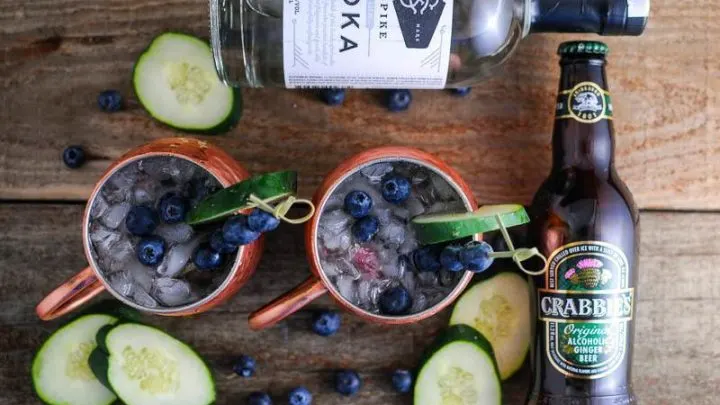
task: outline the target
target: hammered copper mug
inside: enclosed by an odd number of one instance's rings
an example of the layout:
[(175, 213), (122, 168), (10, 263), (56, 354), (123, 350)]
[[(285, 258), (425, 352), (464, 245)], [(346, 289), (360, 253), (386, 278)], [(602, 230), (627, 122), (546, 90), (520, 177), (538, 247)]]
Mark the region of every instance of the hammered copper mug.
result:
[[(337, 291), (321, 267), (317, 241), (320, 219), (325, 205), (335, 189), (347, 178), (361, 169), (370, 165), (381, 162), (408, 161), (432, 170), (446, 180), (455, 190), (461, 198), (467, 210), (472, 211), (477, 208), (477, 203), (469, 187), (456, 171), (435, 156), (417, 149), (404, 147), (383, 147), (365, 151), (346, 160), (331, 172), (322, 182), (313, 199), (316, 210), (313, 218), (306, 224), (305, 235), (306, 254), (310, 264), (312, 275), (298, 286), (249, 315), (249, 324), (251, 329), (258, 330), (269, 327), (284, 319), (299, 310), (312, 301), (329, 292), (334, 300), (344, 309), (372, 322), (384, 324), (404, 324), (416, 322), (433, 316), (448, 306), (458, 297), (471, 281), (473, 273), (466, 272), (452, 291), (443, 300), (421, 312), (404, 316), (386, 316), (370, 313), (352, 304)], [(476, 235), (475, 239), (480, 241), (481, 235)]]
[(86, 206), (83, 217), (83, 242), (84, 250), (89, 266), (63, 283), (43, 299), (36, 308), (37, 315), (44, 320), (50, 320), (70, 312), (106, 290), (123, 303), (142, 311), (165, 316), (185, 316), (204, 312), (224, 302), (236, 293), (255, 271), (261, 255), (263, 244), (262, 238), (250, 244), (240, 247), (228, 275), (219, 287), (202, 299), (180, 307), (160, 308), (145, 308), (135, 303), (113, 290), (90, 252), (89, 232), (90, 211), (96, 197), (108, 179), (119, 170), (127, 165), (145, 158), (156, 156), (167, 156), (180, 158), (193, 162), (211, 174), (224, 188), (250, 177), (249, 172), (229, 155), (217, 147), (193, 138), (167, 138), (155, 141), (132, 150), (121, 157), (111, 165), (96, 184)]

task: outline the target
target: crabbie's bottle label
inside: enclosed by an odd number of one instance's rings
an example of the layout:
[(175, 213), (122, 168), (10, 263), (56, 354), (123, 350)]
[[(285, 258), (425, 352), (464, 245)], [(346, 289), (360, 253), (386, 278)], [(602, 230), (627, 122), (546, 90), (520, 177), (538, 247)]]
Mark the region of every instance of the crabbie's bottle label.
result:
[(283, 57), (285, 85), (289, 88), (320, 87), (365, 88), (444, 88), (446, 82), (450, 58), (450, 50), (452, 30), (453, 0), (284, 0), (283, 19)]
[(604, 119), (612, 119), (613, 112), (610, 94), (594, 82), (581, 82), (571, 89), (561, 91), (557, 98), (556, 113), (556, 119), (572, 119), (584, 123), (592, 124)]
[(594, 241), (584, 241), (565, 245), (554, 252), (548, 260), (545, 288), (538, 291), (538, 314), (545, 327), (545, 353), (552, 365), (561, 373), (571, 378), (594, 379), (610, 375), (623, 361), (626, 354), (626, 336), (628, 332), (628, 323), (633, 319), (634, 289), (629, 287), (629, 271), (627, 258), (619, 248), (609, 243)]

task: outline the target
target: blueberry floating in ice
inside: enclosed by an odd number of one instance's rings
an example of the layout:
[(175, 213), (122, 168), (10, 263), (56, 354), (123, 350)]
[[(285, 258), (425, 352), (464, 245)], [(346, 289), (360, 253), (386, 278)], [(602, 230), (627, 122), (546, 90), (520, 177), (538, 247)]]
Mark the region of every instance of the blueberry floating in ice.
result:
[(162, 238), (155, 236), (152, 236), (141, 239), (136, 248), (136, 253), (139, 261), (146, 266), (154, 266), (161, 262), (164, 256), (166, 246), (165, 242)]
[(495, 260), (488, 255), (493, 252), (492, 247), (486, 242), (471, 241), (460, 251), (460, 260), (466, 269), (478, 273), (483, 272), (489, 268)]
[(396, 286), (383, 291), (380, 295), (378, 303), (380, 311), (382, 314), (395, 316), (406, 315), (409, 311), (412, 305), (412, 299), (407, 289), (402, 286)]
[(223, 257), (222, 253), (214, 250), (207, 244), (201, 244), (195, 252), (193, 256), (193, 262), (198, 269), (203, 270), (210, 270), (218, 268), (222, 265), (223, 261)]
[(344, 208), (346, 212), (356, 219), (363, 218), (369, 214), (373, 206), (373, 201), (369, 194), (363, 191), (359, 191), (355, 190), (347, 194), (344, 200)]
[(136, 205), (131, 208), (125, 219), (126, 229), (132, 234), (138, 236), (143, 236), (151, 234), (156, 228), (159, 222), (157, 213), (150, 207), (142, 205)]
[(440, 260), (442, 267), (446, 270), (453, 272), (457, 272), (462, 271), (465, 267), (461, 261), (460, 256), (461, 251), (462, 253), (463, 247), (456, 245), (447, 245), (442, 251), (440, 256)]
[(411, 187), (410, 181), (405, 177), (397, 175), (390, 175), (383, 179), (381, 187), (383, 198), (387, 201), (394, 204), (398, 204), (408, 199), (410, 195)]
[(353, 225), (351, 230), (354, 237), (358, 242), (366, 242), (371, 240), (377, 233), (379, 229), (379, 222), (377, 218), (373, 216), (367, 216), (356, 221)]
[(236, 244), (225, 241), (222, 230), (218, 229), (211, 235), (210, 240), (210, 245), (212, 249), (218, 252), (223, 253), (233, 253), (238, 249), (238, 245)]
[(178, 223), (184, 221), (186, 215), (188, 210), (188, 206), (186, 200), (181, 196), (175, 193), (168, 193), (161, 198), (158, 205), (158, 209), (160, 213), (160, 217), (163, 222), (170, 224)]

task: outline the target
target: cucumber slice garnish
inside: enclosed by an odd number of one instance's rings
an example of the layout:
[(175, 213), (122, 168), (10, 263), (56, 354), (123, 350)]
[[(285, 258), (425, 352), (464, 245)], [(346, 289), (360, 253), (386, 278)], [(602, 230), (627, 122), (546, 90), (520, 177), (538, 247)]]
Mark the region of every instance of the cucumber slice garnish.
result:
[(206, 41), (190, 35), (173, 32), (168, 32), (155, 37), (135, 63), (133, 74), (133, 86), (139, 101), (152, 117), (167, 125), (186, 132), (212, 134), (222, 133), (232, 128), (238, 121), (242, 113), (242, 97), (239, 90), (224, 85), (219, 79), (215, 71), (211, 47)]
[(466, 325), (456, 325), (451, 327), (438, 338), (426, 355), (419, 370), (414, 392), (414, 405), (460, 404), (465, 405), (500, 405), (502, 400), (501, 384), (491, 344), (479, 333), (474, 329)]
[(449, 325), (465, 324), (473, 327), (489, 340), (493, 348), (500, 372), (501, 379), (505, 380), (514, 374), (523, 364), (529, 349), (531, 330), (529, 285), (524, 278), (514, 273), (504, 272), (480, 282), (472, 287), (459, 299), (454, 308)]
[(505, 228), (508, 228), (528, 223), (530, 219), (523, 205), (508, 204), (506, 205), (496, 205), (484, 206), (473, 212), (457, 214), (426, 215), (416, 217), (412, 221), (418, 240), (421, 244), (433, 244), (455, 240), (474, 235), (500, 229), (499, 218)]
[(216, 398), (215, 383), (208, 368), (200, 356), (187, 345), (155, 328), (135, 323), (123, 323), (111, 329), (105, 336), (105, 346), (107, 353), (97, 349), (90, 358), (92, 370), (106, 377), (106, 381), (125, 405), (207, 405), (213, 403)]
[(297, 173), (293, 171), (282, 171), (257, 175), (213, 194), (202, 201), (188, 213), (188, 223), (192, 225), (214, 221), (233, 214), (240, 210), (247, 208), (250, 203), (250, 196), (253, 195), (267, 202), (272, 202), (297, 193)]
[(43, 402), (53, 405), (107, 405), (113, 403), (116, 399), (115, 394), (108, 389), (95, 377), (88, 364), (88, 358), (96, 347), (96, 334), (103, 326), (115, 324), (118, 320), (115, 316), (97, 314), (82, 316), (53, 333), (40, 349), (33, 360), (32, 369), (32, 377), (35, 390)]

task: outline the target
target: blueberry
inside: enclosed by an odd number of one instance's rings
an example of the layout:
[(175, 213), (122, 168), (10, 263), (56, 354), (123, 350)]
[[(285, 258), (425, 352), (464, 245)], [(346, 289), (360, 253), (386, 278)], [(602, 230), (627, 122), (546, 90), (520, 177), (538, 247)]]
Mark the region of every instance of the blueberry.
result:
[(446, 270), (454, 272), (458, 272), (463, 270), (464, 266), (460, 259), (460, 254), (463, 248), (457, 245), (447, 245), (442, 251), (440, 255), (440, 262), (443, 268)]
[(472, 89), (471, 87), (457, 87), (459, 88), (455, 88), (451, 89), (451, 93), (454, 95), (459, 97), (463, 97), (469, 95)]
[(272, 401), (270, 396), (264, 392), (253, 392), (248, 396), (247, 405), (272, 405)]
[(356, 394), (361, 388), (362, 382), (358, 373), (352, 370), (341, 370), (336, 373), (335, 378), (335, 388), (337, 392), (345, 396), (352, 396)]
[(367, 242), (371, 240), (377, 233), (379, 229), (379, 222), (377, 218), (373, 216), (367, 216), (356, 221), (353, 225), (351, 229), (353, 235), (357, 241), (362, 242)]
[(198, 269), (202, 270), (206, 270), (217, 269), (222, 265), (223, 261), (223, 254), (213, 249), (207, 244), (201, 244), (196, 250), (193, 255), (193, 262)]
[(288, 401), (289, 405), (312, 405), (312, 395), (307, 388), (303, 387), (297, 387), (290, 391), (288, 397)]
[(396, 90), (391, 90), (387, 91), (387, 108), (392, 112), (397, 112), (404, 111), (408, 109), (411, 103), (412, 99), (412, 95), (410, 91), (406, 89), (398, 89)]
[(435, 246), (425, 246), (414, 251), (413, 256), (413, 261), (417, 270), (423, 272), (436, 272), (442, 269), (442, 265), (439, 258), (438, 248)]
[(385, 178), (382, 182), (381, 189), (383, 197), (385, 200), (391, 203), (398, 204), (406, 200), (410, 196), (411, 185), (409, 180), (403, 176), (393, 175)]
[(133, 206), (125, 218), (126, 229), (132, 234), (138, 236), (143, 236), (151, 234), (157, 226), (159, 221), (157, 213), (152, 208), (145, 206)]
[(344, 103), (346, 93), (345, 89), (330, 88), (320, 89), (320, 97), (327, 105), (332, 106), (338, 106)]
[(485, 242), (472, 241), (465, 246), (460, 253), (460, 260), (467, 270), (468, 270), (478, 273), (485, 271), (492, 265), (494, 259), (488, 256), (493, 252), (492, 246)]
[(413, 382), (413, 377), (411, 372), (407, 370), (402, 369), (398, 369), (393, 372), (392, 377), (392, 384), (396, 391), (400, 393), (407, 393), (411, 390)]
[(238, 245), (226, 242), (223, 237), (223, 233), (222, 230), (218, 229), (211, 235), (210, 241), (210, 245), (212, 249), (218, 252), (223, 253), (233, 253), (238, 249)]
[(252, 377), (255, 373), (256, 363), (255, 359), (250, 356), (245, 355), (241, 355), (236, 361), (233, 367), (233, 371), (238, 375), (242, 377)]
[(158, 206), (159, 214), (162, 221), (169, 224), (178, 223), (184, 221), (188, 208), (186, 200), (181, 196), (175, 193), (166, 193), (160, 200)]
[(323, 310), (325, 311), (320, 311), (315, 314), (312, 321), (312, 330), (318, 335), (327, 337), (335, 334), (339, 329), (341, 321), (340, 315), (336, 311)]
[(256, 207), (250, 214), (247, 219), (250, 230), (260, 233), (272, 231), (276, 229), (280, 224), (280, 220), (272, 214), (262, 210)]
[(86, 160), (86, 156), (84, 150), (81, 146), (68, 146), (63, 152), (63, 161), (67, 167), (72, 168), (79, 168), (84, 164)]
[(380, 312), (386, 315), (406, 315), (410, 310), (412, 303), (412, 299), (408, 291), (402, 286), (396, 286), (382, 292), (378, 301)]
[(136, 253), (139, 260), (142, 264), (149, 266), (154, 266), (161, 262), (164, 256), (166, 246), (165, 242), (162, 238), (155, 236), (150, 236), (141, 239), (136, 248)]
[(365, 191), (352, 191), (347, 194), (344, 200), (344, 207), (346, 212), (356, 219), (363, 218), (369, 214), (373, 206), (373, 200)]
[(260, 235), (259, 233), (249, 229), (247, 216), (243, 215), (236, 215), (228, 219), (223, 226), (222, 230), (223, 232), (223, 237), (226, 242), (238, 245), (246, 245), (258, 239)]
[(107, 90), (100, 92), (97, 98), (97, 102), (99, 107), (102, 111), (109, 112), (114, 112), (118, 111), (122, 109), (122, 97), (120, 93), (116, 90)]

